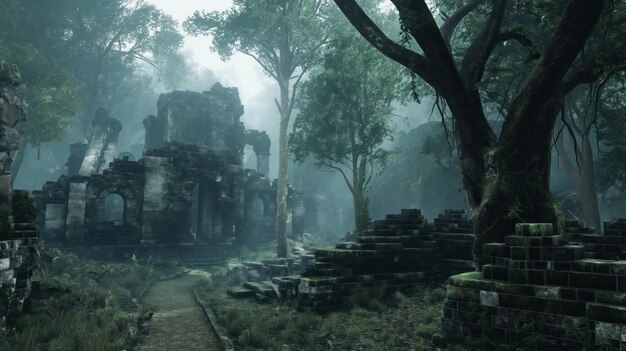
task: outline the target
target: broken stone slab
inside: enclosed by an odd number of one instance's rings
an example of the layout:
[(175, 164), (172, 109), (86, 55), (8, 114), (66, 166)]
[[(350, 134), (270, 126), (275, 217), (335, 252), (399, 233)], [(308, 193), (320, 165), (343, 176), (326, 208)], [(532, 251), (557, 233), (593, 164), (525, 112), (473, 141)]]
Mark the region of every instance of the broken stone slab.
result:
[(251, 297), (256, 295), (256, 291), (243, 287), (233, 287), (235, 288), (231, 288), (227, 289), (227, 293), (231, 296), (238, 298)]

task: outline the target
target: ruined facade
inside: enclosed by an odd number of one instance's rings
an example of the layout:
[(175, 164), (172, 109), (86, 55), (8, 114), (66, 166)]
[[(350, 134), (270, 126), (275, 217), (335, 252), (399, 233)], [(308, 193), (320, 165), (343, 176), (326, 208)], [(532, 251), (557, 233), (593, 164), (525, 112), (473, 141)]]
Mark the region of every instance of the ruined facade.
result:
[[(210, 91), (202, 92), (176, 91), (161, 95), (157, 103), (158, 113), (145, 119), (145, 150), (141, 159), (134, 161), (126, 156), (115, 159), (117, 136), (121, 128), (119, 122), (109, 117), (105, 110), (99, 110), (95, 118), (93, 131), (89, 144), (72, 144), (67, 165), (68, 175), (47, 183), (37, 195), (40, 229), (46, 239), (77, 245), (135, 245), (139, 246), (193, 244), (199, 245), (232, 242), (251, 242), (274, 239), (274, 229), (276, 186), (268, 180), (270, 139), (265, 132), (246, 130), (240, 121), (243, 111), (236, 88), (224, 88), (218, 82)], [(257, 157), (257, 170), (242, 169), (245, 145), (251, 145)]]

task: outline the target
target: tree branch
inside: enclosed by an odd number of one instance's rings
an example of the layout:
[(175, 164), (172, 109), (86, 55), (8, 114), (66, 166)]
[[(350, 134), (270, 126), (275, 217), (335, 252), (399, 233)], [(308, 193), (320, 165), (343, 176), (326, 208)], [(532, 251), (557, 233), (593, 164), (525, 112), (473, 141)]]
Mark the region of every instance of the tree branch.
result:
[(484, 29), (474, 40), (464, 56), (461, 65), (460, 74), (468, 90), (472, 90), (476, 89), (475, 85), (481, 81), (485, 68), (487, 62), (500, 37), (500, 31), (506, 8), (507, 0), (493, 0), (493, 7)]
[(433, 73), (433, 68), (429, 61), (423, 56), (400, 45), (389, 38), (384, 33), (371, 19), (354, 0), (334, 0), (337, 5), (351, 23), (366, 40), (377, 49), (386, 56), (407, 68), (422, 78), (431, 86), (436, 87), (440, 85)]
[(354, 194), (354, 189), (352, 184), (346, 174), (341, 168), (328, 163), (324, 161), (320, 161), (320, 164), (324, 166), (325, 167), (339, 171), (343, 177), (351, 193)]
[(472, 0), (452, 15), (448, 17), (444, 23), (440, 28), (441, 35), (446, 43), (450, 45), (451, 38), (453, 34), (457, 27), (464, 18), (481, 4), (485, 0)]
[(507, 41), (514, 40), (518, 42), (522, 45), (528, 47), (532, 47), (533, 45), (531, 39), (524, 34), (521, 27), (519, 27), (500, 33), (498, 38), (498, 42), (503, 42)]
[(276, 80), (278, 80), (278, 79), (277, 75), (264, 64), (257, 56), (242, 50), (237, 50), (240, 52), (254, 59), (263, 69), (267, 74), (271, 77)]
[(607, 0), (571, 0), (568, 5), (555, 32), (533, 72), (524, 86), (512, 101), (509, 115), (504, 124), (500, 140), (506, 140), (514, 145), (522, 145), (516, 143), (516, 139), (523, 137), (521, 132), (527, 128), (511, 128), (511, 125), (521, 125), (528, 124), (527, 116), (539, 116), (548, 100), (552, 98), (562, 82), (569, 68), (584, 45), (588, 37), (599, 19)]

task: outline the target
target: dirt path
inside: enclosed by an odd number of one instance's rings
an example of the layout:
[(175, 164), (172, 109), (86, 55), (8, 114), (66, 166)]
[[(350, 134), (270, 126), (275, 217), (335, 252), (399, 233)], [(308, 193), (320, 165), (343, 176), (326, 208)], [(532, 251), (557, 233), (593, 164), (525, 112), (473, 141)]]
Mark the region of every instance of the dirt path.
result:
[(192, 293), (192, 286), (203, 277), (193, 274), (188, 274), (181, 277), (156, 283), (150, 290), (146, 296), (145, 301), (155, 307), (155, 312), (148, 324), (148, 333), (140, 344), (134, 349), (141, 351), (176, 351), (183, 350), (187, 351), (201, 350), (205, 351), (220, 350), (220, 344), (200, 306), (196, 302)]

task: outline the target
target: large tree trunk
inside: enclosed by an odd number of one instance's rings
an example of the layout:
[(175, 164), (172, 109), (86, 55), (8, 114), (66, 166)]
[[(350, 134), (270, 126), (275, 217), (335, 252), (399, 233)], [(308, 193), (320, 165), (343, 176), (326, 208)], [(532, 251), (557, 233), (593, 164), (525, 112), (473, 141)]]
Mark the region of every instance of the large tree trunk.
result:
[(475, 219), (476, 239), (474, 245), (474, 255), (479, 266), (486, 263), (483, 258), (483, 244), (491, 242), (504, 242), (504, 237), (514, 234), (515, 223), (526, 222), (552, 223), (557, 233), (562, 226), (560, 208), (553, 198), (549, 188), (551, 155), (551, 143), (553, 126), (560, 109), (559, 102), (553, 100), (546, 104), (538, 117), (525, 119), (525, 123), (510, 127), (522, 138), (516, 141), (501, 138), (494, 151), (489, 156), (487, 175), (485, 179), (484, 198)]
[(504, 242), (505, 237), (514, 233), (514, 224), (520, 222), (531, 222), (552, 223), (557, 234), (562, 231), (562, 217), (560, 211), (549, 190), (552, 133), (557, 116), (561, 110), (563, 96), (560, 87), (565, 76), (599, 19), (606, 2), (597, 0), (572, 0), (567, 7), (555, 32), (530, 77), (515, 97), (512, 102), (497, 145), (490, 154), (484, 185), (484, 198), (475, 219), (476, 240), (474, 246), (474, 254), (479, 268), (486, 263), (483, 254), (483, 244), (489, 242)]
[(365, 177), (367, 164), (367, 160), (364, 156), (357, 165), (356, 162), (353, 171), (353, 182), (352, 191), (354, 208), (355, 226), (355, 235), (360, 235), (362, 231), (366, 230), (369, 224), (369, 210), (368, 208), (369, 204), (367, 187)]
[(582, 150), (581, 179), (581, 183), (579, 186), (579, 191), (582, 197), (585, 220), (587, 226), (594, 226), (598, 234), (602, 233), (600, 214), (596, 189), (594, 164), (594, 160), (591, 143), (589, 139), (589, 134), (587, 133), (582, 139)]
[(287, 205), (288, 181), (288, 132), (290, 119), (289, 110), (288, 83), (281, 85), (281, 101), (280, 116), (281, 114), (279, 137), (279, 166), (277, 196), (277, 216), (276, 220), (277, 248), (277, 257), (282, 258), (288, 256), (286, 233), (287, 220), (288, 216)]

